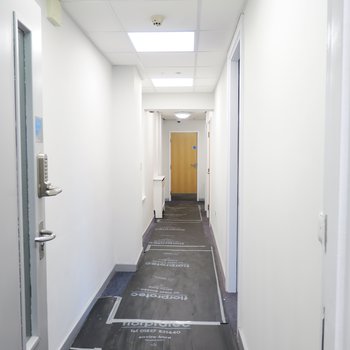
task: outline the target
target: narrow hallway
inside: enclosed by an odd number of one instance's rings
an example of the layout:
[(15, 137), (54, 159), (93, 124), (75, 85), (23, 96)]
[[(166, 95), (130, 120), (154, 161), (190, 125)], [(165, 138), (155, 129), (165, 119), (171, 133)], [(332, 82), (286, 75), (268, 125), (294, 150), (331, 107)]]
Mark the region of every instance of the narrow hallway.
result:
[(232, 297), (226, 294), (223, 301), (219, 283), (220, 269), (216, 262), (215, 251), (210, 237), (208, 221), (203, 218), (201, 207), (197, 202), (179, 201), (167, 203), (163, 218), (158, 220), (152, 225), (145, 243), (145, 250), (136, 273), (116, 273), (103, 293), (94, 306), (70, 350), (91, 349), (113, 350), (111, 349), (134, 350), (160, 349), (165, 350), (181, 349), (186, 350), (229, 350), (236, 349), (233, 339), (234, 316), (231, 310), (224, 310), (224, 301), (232, 304)]

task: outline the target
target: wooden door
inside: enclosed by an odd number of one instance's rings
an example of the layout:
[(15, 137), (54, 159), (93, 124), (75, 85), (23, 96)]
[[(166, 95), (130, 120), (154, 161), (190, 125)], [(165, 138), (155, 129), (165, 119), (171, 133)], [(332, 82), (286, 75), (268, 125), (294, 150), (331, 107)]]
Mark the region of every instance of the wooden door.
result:
[(197, 133), (171, 133), (171, 193), (178, 194), (193, 194), (197, 193)]

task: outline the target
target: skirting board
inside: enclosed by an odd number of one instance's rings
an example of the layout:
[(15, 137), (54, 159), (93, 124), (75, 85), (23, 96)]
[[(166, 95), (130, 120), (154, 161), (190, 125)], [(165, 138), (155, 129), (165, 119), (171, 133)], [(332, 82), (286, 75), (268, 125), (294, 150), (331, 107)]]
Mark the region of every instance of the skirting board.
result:
[(80, 319), (77, 323), (60, 348), (60, 350), (69, 350), (74, 341), (83, 325), (87, 317), (97, 300), (102, 294), (105, 289), (115, 273), (115, 267), (114, 267), (101, 287), (91, 302), (88, 306), (86, 310), (83, 314)]
[(248, 350), (248, 349), (245, 343), (246, 343), (244, 339), (245, 339), (243, 335), (242, 334), (241, 330), (238, 327), (237, 338), (237, 342), (239, 350)]
[(115, 272), (136, 272), (138, 269), (141, 258), (144, 252), (144, 249), (142, 248), (140, 253), (139, 255), (138, 262), (137, 260), (136, 264), (116, 264), (115, 267)]
[(214, 247), (214, 253), (217, 266), (218, 270), (218, 274), (221, 287), (223, 287), (224, 290), (226, 290), (226, 277), (224, 273), (223, 267), (216, 240), (216, 238), (213, 231), (212, 226), (209, 221), (209, 230), (210, 238), (211, 242)]
[(142, 237), (142, 242), (144, 249), (146, 249), (148, 242), (154, 226), (156, 222), (154, 217), (153, 216), (148, 227), (144, 233)]

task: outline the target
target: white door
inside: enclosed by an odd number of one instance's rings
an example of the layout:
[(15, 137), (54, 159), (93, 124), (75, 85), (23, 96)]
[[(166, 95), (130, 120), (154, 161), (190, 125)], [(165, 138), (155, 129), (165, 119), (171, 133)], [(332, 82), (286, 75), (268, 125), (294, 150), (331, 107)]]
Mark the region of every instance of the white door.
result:
[(324, 281), (323, 300), (325, 308), (324, 343), (324, 350), (350, 350), (350, 215), (350, 122), (350, 81), (349, 77), (350, 65), (350, 0), (337, 0), (329, 3), (328, 24), (329, 35), (328, 52), (327, 109), (325, 129), (325, 139), (326, 143), (325, 156), (324, 195), (324, 209), (327, 216), (327, 227), (326, 252), (324, 256)]
[[(0, 188), (0, 230), (1, 234), (0, 255), (1, 286), (0, 291), (0, 330), (1, 348), (15, 350), (25, 349), (48, 350), (47, 325), (46, 270), (45, 245), (36, 241), (45, 225), (44, 199), (38, 197), (37, 172), (37, 155), (43, 151), (42, 125), (41, 66), (41, 10), (34, 0), (1, 0), (0, 5), (0, 88), (0, 146), (1, 175)], [(48, 232), (43, 231), (40, 239), (48, 240), (55, 237)]]

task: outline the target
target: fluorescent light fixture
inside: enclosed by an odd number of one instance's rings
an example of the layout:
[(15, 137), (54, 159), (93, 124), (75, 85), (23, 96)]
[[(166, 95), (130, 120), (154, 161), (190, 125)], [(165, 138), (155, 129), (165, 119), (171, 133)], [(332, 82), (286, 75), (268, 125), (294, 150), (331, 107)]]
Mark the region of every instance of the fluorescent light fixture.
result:
[(193, 85), (193, 79), (191, 78), (168, 78), (170, 79), (164, 78), (160, 78), (158, 79), (152, 79), (152, 82), (155, 87), (192, 87)]
[(136, 32), (132, 33), (128, 33), (129, 37), (133, 44), (137, 52), (189, 52), (194, 51), (194, 32)]
[(186, 119), (190, 117), (191, 115), (191, 113), (187, 112), (177, 112), (173, 114), (175, 115), (175, 116), (180, 119)]

